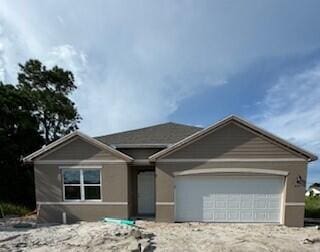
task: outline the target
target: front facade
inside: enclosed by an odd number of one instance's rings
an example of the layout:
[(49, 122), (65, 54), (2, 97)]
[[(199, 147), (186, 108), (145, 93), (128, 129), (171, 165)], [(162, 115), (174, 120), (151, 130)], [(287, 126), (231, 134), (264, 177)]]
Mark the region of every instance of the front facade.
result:
[(121, 133), (94, 138), (89, 137), (79, 132), (72, 133), (26, 157), (25, 162), (34, 162), (37, 206), (39, 220), (45, 222), (72, 222), (80, 220), (92, 221), (101, 219), (105, 216), (127, 218), (154, 216), (156, 221), (171, 222), (199, 221), (208, 222), (232, 222), (277, 223), (289, 226), (304, 226), (304, 196), (308, 162), (316, 160), (316, 156), (285, 141), (235, 116), (231, 116), (205, 129), (184, 125), (169, 123)]

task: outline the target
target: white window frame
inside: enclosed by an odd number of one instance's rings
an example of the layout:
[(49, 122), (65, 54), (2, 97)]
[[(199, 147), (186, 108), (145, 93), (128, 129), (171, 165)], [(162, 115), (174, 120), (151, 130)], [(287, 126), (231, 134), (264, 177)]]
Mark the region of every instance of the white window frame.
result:
[[(63, 201), (70, 202), (101, 202), (102, 200), (102, 177), (101, 166), (66, 166), (58, 168), (61, 169), (61, 173), (62, 179), (61, 178), (62, 185)], [(86, 184), (84, 183), (84, 179), (83, 172), (86, 170), (99, 170), (100, 174), (100, 183), (98, 184)], [(80, 173), (80, 184), (64, 184), (64, 171), (66, 171), (67, 170), (78, 170)], [(99, 186), (100, 188), (100, 199), (85, 199), (85, 186)], [(66, 199), (65, 196), (65, 186), (80, 186), (80, 199)]]

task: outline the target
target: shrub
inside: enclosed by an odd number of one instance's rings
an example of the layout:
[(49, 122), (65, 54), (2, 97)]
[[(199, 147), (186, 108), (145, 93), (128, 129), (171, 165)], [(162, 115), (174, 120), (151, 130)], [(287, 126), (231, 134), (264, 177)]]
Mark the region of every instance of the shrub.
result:
[(305, 217), (318, 218), (320, 218), (320, 197), (318, 196), (310, 196), (305, 198)]
[(11, 203), (0, 202), (0, 217), (3, 217), (2, 214), (7, 215), (16, 215), (21, 216), (26, 215), (31, 210), (24, 206), (18, 205)]

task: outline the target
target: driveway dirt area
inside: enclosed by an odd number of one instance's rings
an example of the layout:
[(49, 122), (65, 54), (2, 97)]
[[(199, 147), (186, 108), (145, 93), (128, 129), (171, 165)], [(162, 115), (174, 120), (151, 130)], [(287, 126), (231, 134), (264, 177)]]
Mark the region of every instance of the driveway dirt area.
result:
[(123, 226), (98, 222), (81, 222), (77, 224), (67, 225), (41, 226), (25, 227), (15, 228), (12, 226), (0, 226), (0, 251), (96, 251), (320, 251), (320, 231), (316, 227), (294, 228), (290, 228), (276, 225), (256, 224), (216, 224), (194, 223), (175, 223), (171, 224), (163, 223), (157, 223), (150, 221), (137, 221), (136, 227)]

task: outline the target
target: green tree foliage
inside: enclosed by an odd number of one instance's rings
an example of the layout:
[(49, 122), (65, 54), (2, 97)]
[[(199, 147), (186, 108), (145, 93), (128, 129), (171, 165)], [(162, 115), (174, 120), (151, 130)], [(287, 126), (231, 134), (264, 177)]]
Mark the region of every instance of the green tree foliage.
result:
[(1, 169), (0, 184), (0, 201), (8, 201), (25, 204), (29, 204), (34, 202), (33, 175), (32, 167), (28, 166), (23, 166), (21, 158), (40, 147), (43, 143), (43, 139), (38, 132), (38, 124), (36, 118), (32, 115), (33, 105), (29, 97), (19, 89), (18, 89), (12, 85), (5, 85), (0, 82), (0, 165)]
[(47, 144), (68, 133), (77, 129), (77, 124), (81, 119), (74, 104), (68, 96), (76, 89), (74, 78), (72, 73), (56, 66), (48, 70), (39, 60), (29, 60), (23, 65), (19, 65), (20, 69), (18, 76), (18, 85), (13, 85), (0, 83), (0, 167), (1, 171), (0, 182), (0, 202), (9, 202), (26, 205), (30, 207), (34, 207), (34, 190), (33, 171), (32, 166), (23, 164), (22, 157), (27, 155), (40, 148), (43, 144)]
[(74, 77), (72, 73), (56, 66), (48, 70), (39, 60), (29, 60), (23, 65), (19, 63), (20, 71), (18, 74), (18, 87), (28, 94), (31, 98), (35, 107), (34, 114), (39, 123), (39, 128), (44, 137), (45, 143), (47, 144), (76, 129), (81, 118), (78, 113), (73, 101), (69, 99), (68, 95), (77, 88), (74, 82)]
[(316, 183), (318, 182), (314, 183), (308, 187), (310, 188), (308, 189), (315, 188), (320, 188), (320, 183)]

